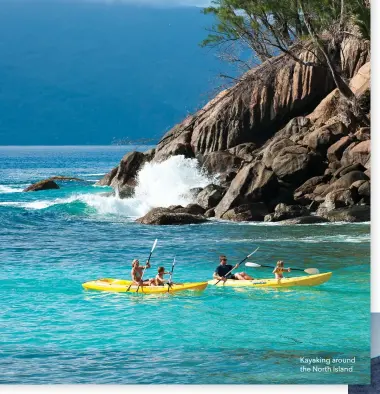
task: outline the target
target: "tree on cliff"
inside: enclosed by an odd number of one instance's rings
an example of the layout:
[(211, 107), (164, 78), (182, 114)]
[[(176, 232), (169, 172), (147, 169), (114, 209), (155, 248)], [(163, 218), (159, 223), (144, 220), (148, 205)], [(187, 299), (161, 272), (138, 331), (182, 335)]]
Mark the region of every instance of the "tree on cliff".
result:
[[(354, 94), (349, 87), (339, 68), (339, 59), (342, 41), (348, 35), (353, 34), (348, 27), (353, 24), (357, 25), (363, 38), (369, 39), (370, 29), (370, 13), (368, 1), (363, 0), (214, 0), (212, 6), (204, 9), (205, 14), (215, 14), (218, 23), (212, 27), (208, 36), (203, 42), (203, 46), (219, 47), (229, 54), (229, 60), (235, 62), (241, 62), (248, 66), (247, 57), (256, 58), (263, 62), (281, 53), (285, 54), (295, 61), (307, 67), (323, 67), (329, 70), (337, 87), (343, 96), (351, 105), (353, 110), (365, 123), (369, 123), (367, 118), (362, 112)], [(304, 52), (311, 52), (314, 56), (315, 61), (305, 61)], [(236, 45), (240, 46), (240, 53), (233, 55)]]

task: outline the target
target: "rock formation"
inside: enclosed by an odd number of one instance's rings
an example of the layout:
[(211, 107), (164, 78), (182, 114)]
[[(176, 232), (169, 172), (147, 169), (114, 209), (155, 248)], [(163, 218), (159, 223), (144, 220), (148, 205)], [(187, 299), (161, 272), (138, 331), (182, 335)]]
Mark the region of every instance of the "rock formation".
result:
[(142, 167), (144, 163), (148, 161), (152, 156), (152, 152), (148, 151), (146, 154), (134, 151), (128, 153), (123, 157), (118, 166), (114, 168), (100, 180), (95, 184), (101, 186), (110, 186), (114, 187), (120, 197), (125, 198), (129, 197), (133, 194), (134, 188), (136, 185), (136, 177), (138, 172)]
[(35, 191), (39, 191), (53, 189), (58, 189), (60, 188), (58, 184), (54, 181), (85, 181), (82, 179), (74, 177), (60, 176), (54, 176), (47, 179), (43, 180), (42, 180), (29, 186), (22, 191), (26, 192)]
[(144, 216), (141, 218), (137, 219), (137, 222), (142, 224), (165, 225), (170, 225), (193, 224), (202, 223), (208, 221), (204, 216), (181, 212), (168, 208), (162, 208), (158, 207), (151, 210)]
[(38, 191), (54, 189), (58, 189), (60, 188), (57, 183), (53, 180), (49, 179), (46, 179), (33, 184), (29, 186), (25, 189), (23, 191), (25, 192)]
[[(236, 85), (220, 93), (203, 108), (166, 133), (158, 144), (154, 152), (145, 153), (133, 152), (126, 155), (117, 166), (98, 183), (117, 187), (121, 190), (126, 187), (133, 188), (137, 172), (146, 161), (160, 162), (175, 154), (197, 159), (201, 169), (217, 177), (217, 185), (209, 185), (202, 190), (194, 190), (194, 200), (204, 211), (200, 215), (230, 220), (258, 220), (283, 221), (288, 224), (343, 220), (348, 221), (369, 220), (371, 135), (367, 122), (363, 120), (363, 113), (370, 119), (369, 97), (370, 93), (370, 63), (369, 42), (352, 36), (343, 40), (338, 67), (347, 78), (361, 108), (361, 116), (334, 87), (333, 82), (327, 70), (319, 67), (305, 67), (283, 54), (266, 62), (246, 73)], [(301, 54), (305, 60), (316, 60), (310, 51)]]

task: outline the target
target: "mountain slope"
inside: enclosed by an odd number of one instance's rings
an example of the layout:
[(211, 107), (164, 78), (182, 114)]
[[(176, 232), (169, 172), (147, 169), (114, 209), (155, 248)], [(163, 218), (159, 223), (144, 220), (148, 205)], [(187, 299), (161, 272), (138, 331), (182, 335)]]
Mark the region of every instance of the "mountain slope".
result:
[(219, 63), (213, 54), (197, 45), (206, 34), (204, 28), (211, 23), (196, 7), (158, 8), (116, 4), (45, 2), (18, 2), (2, 1), (1, 5), (0, 26), (0, 144), (110, 144), (114, 139), (152, 137), (157, 140), (163, 133), (186, 115), (205, 103), (217, 82), (216, 75), (226, 66)]

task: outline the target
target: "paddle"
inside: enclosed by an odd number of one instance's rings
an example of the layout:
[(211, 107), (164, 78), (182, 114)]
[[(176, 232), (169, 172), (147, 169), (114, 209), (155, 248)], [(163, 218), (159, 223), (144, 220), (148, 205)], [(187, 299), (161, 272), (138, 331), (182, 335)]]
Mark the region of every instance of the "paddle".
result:
[(140, 282), (136, 291), (136, 293), (137, 293), (140, 287), (140, 284), (143, 280), (143, 278), (146, 268), (150, 261), (150, 259), (155, 248), (157, 244), (157, 238), (154, 242), (150, 253), (146, 264), (142, 273), (142, 275), (140, 281)]
[[(314, 268), (300, 269), (302, 268), (291, 268), (290, 266), (291, 270), (299, 271), (303, 271), (311, 275), (318, 274), (320, 273), (318, 269)], [(265, 267), (266, 268), (276, 268), (276, 267), (268, 265), (263, 265), (251, 262), (247, 262), (246, 264), (245, 262), (245, 266), (255, 268)]]
[[(242, 263), (255, 253), (256, 253), (259, 248), (258, 246), (255, 250), (245, 257), (242, 261), (237, 264), (237, 266), (235, 266), (224, 276), (221, 278), (225, 277), (224, 278), (228, 276), (234, 269), (239, 267)], [(219, 279), (215, 284), (216, 285), (223, 279)]]
[(175, 265), (176, 261), (176, 258), (174, 257), (171, 270), (168, 283), (168, 293), (170, 289), (170, 288), (172, 285), (172, 278)]

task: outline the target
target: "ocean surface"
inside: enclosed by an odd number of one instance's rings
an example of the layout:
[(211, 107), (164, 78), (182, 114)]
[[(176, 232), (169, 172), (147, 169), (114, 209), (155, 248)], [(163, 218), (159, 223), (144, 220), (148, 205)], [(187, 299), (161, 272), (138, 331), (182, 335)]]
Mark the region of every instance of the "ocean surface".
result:
[[(259, 223), (231, 223), (213, 220), (203, 225), (169, 226), (144, 226), (133, 221), (152, 207), (190, 202), (189, 188), (203, 186), (211, 181), (201, 174), (192, 160), (175, 157), (163, 163), (145, 166), (139, 174), (136, 196), (125, 201), (105, 194), (111, 188), (94, 186), (95, 181), (117, 164), (123, 155), (133, 147), (118, 146), (66, 147), (0, 147), (0, 383), (102, 383), (113, 384), (144, 383), (211, 384), (369, 383), (370, 343), (370, 223), (288, 226)], [(318, 287), (286, 290), (217, 288), (210, 286), (202, 293), (154, 296), (83, 291), (82, 282), (104, 277), (129, 278), (132, 258), (146, 259), (155, 238), (158, 242), (147, 277), (152, 277), (160, 264), (168, 270), (175, 255), (177, 261), (173, 281), (202, 281), (211, 278), (221, 253), (227, 254), (230, 262), (238, 262), (259, 245), (259, 251), (249, 260), (270, 265), (283, 258), (287, 266), (304, 268), (315, 267), (322, 272), (333, 271), (332, 280)], [(301, 357), (355, 358), (351, 373), (300, 372)], [(84, 182), (60, 182), (61, 189), (22, 194), (22, 189), (31, 183), (52, 175), (74, 175), (83, 178)], [(271, 269), (255, 269), (244, 267), (248, 273), (258, 278), (272, 277)]]

